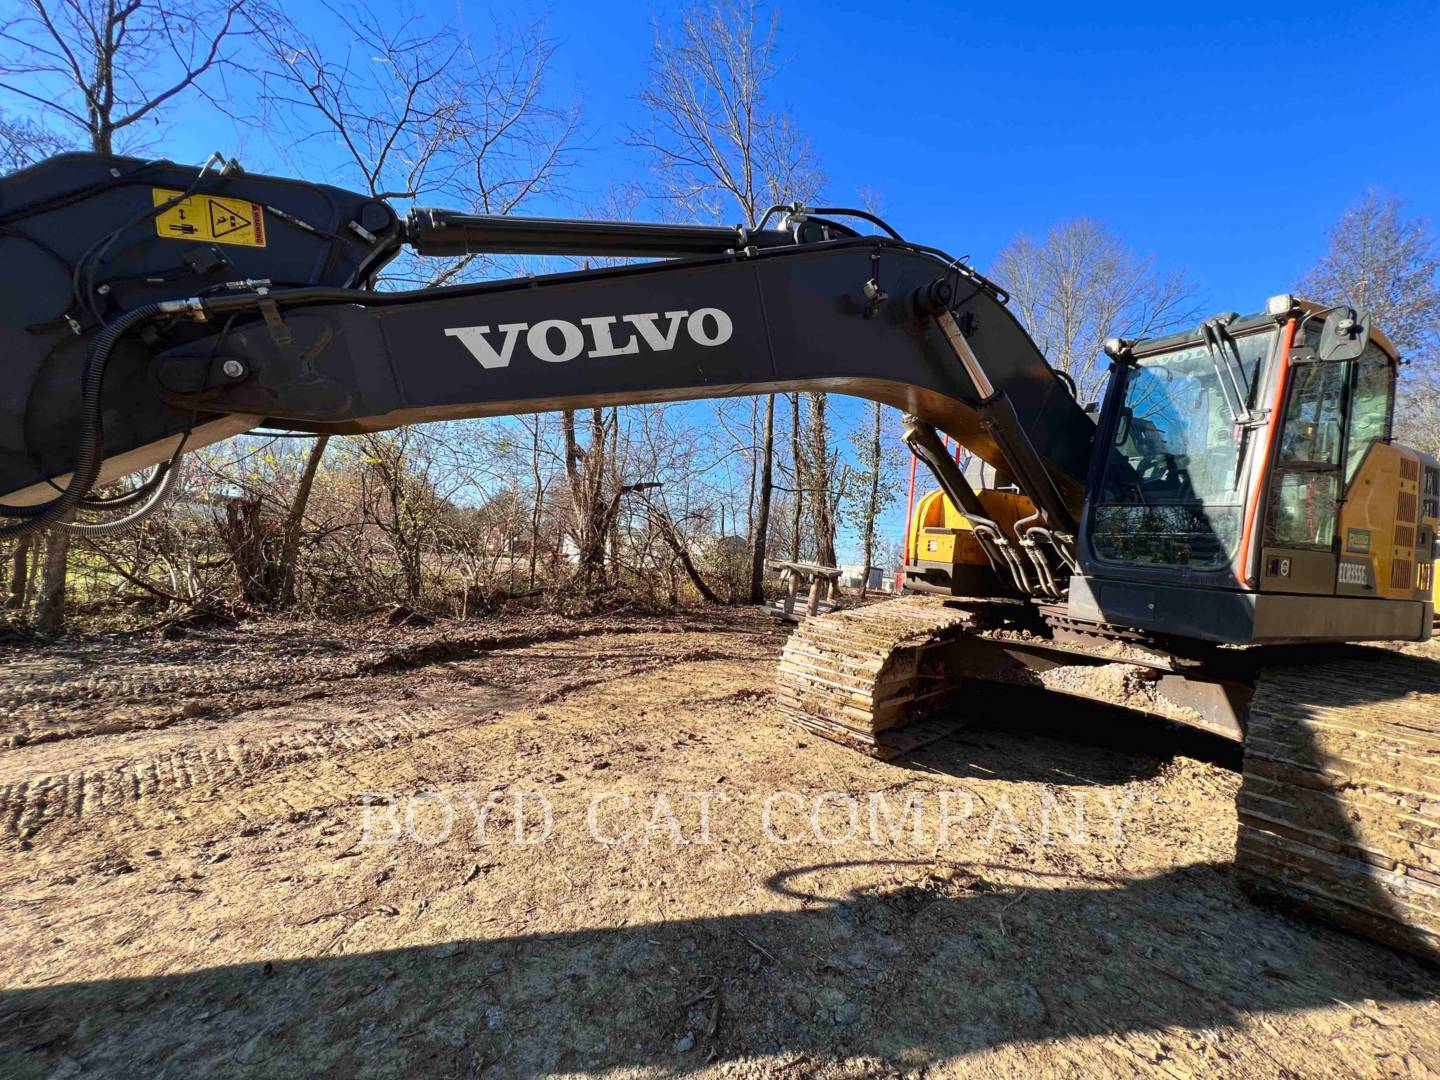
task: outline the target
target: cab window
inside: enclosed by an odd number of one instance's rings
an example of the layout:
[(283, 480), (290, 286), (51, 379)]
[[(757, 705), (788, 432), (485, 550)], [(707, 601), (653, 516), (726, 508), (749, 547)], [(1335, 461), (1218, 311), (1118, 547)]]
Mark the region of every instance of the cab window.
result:
[(1273, 545), (1327, 549), (1332, 547), (1339, 501), (1372, 444), (1389, 436), (1394, 386), (1394, 365), (1379, 346), (1371, 342), (1357, 361), (1345, 363), (1310, 362), (1292, 366), (1290, 388), (1266, 519), (1265, 542)]
[(1239, 534), (1244, 499), (1242, 464), (1247, 444), (1245, 429), (1237, 423), (1235, 396), (1238, 381), (1244, 406), (1253, 407), (1258, 372), (1276, 337), (1273, 328), (1240, 336), (1235, 343), (1238, 371), (1230, 371), (1202, 344), (1141, 358), (1125, 373), (1124, 394), (1101, 488), (1093, 510), (1091, 536), (1096, 554), (1103, 560), (1149, 566), (1215, 571), (1231, 563)]
[(1343, 399), (1348, 365), (1339, 363), (1308, 363), (1294, 366), (1291, 370), (1292, 385), (1282, 431), (1279, 459), (1280, 466), (1317, 465), (1335, 466), (1339, 464), (1342, 442)]
[(1354, 379), (1351, 391), (1351, 408), (1347, 438), (1345, 481), (1349, 484), (1372, 443), (1386, 440), (1389, 434), (1395, 381), (1394, 365), (1384, 351), (1372, 342), (1355, 364)]
[(1270, 487), (1270, 501), (1266, 518), (1265, 541), (1268, 545), (1330, 549), (1334, 534), (1339, 495), (1339, 470), (1343, 445), (1344, 401), (1351, 364), (1314, 362), (1298, 364), (1291, 368), (1291, 385), (1280, 437), (1279, 455)]

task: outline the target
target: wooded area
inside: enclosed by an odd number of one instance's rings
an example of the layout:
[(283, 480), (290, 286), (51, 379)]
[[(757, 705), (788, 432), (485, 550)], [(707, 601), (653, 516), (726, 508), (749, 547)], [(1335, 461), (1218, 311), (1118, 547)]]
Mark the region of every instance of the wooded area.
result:
[[(884, 407), (799, 394), (686, 405), (642, 406), (447, 424), (344, 439), (247, 435), (196, 454), (175, 504), (131, 534), (9, 543), (0, 562), (10, 628), (55, 635), (74, 614), (107, 619), (194, 611), (297, 611), (342, 614), (388, 607), (460, 617), (510, 597), (587, 605), (619, 599), (648, 606), (758, 601), (767, 589), (767, 558), (897, 567), (897, 539), (884, 525), (902, 493), (898, 415)], [(0, 30), (0, 170), (15, 169), (67, 148), (163, 156), (173, 110), (196, 99), (251, 123), (266, 145), (251, 169), (304, 175), (323, 145), (327, 179), (402, 204), (417, 201), (495, 214), (534, 212), (564, 197), (588, 136), (583, 108), (554, 89), (555, 46), (538, 23), (499, 24), (486, 37), (433, 28), (409, 9), (334, 8), (323, 32), (259, 0), (186, 0), (164, 8), (142, 0), (30, 0)], [(746, 0), (679, 9), (657, 22), (651, 60), (625, 140), (646, 169), (577, 214), (756, 224), (769, 206), (785, 202), (875, 203), (874, 193), (833, 193), (802, 121), (774, 98), (783, 57), (777, 16)], [(989, 266), (1053, 365), (1072, 374), (1085, 401), (1103, 386), (1099, 343), (1190, 324), (1204, 315), (1184, 268), (1161, 268), (1104, 225), (1083, 216), (1057, 221), (1042, 238), (1017, 234)], [(1440, 259), (1434, 234), (1390, 195), (1370, 190), (1336, 221), (1323, 259), (1295, 285), (1306, 296), (1367, 307), (1411, 362), (1404, 380), (1402, 438), (1428, 452), (1440, 451)], [(388, 268), (386, 286), (407, 288), (558, 268), (469, 255), (440, 261), (402, 257)]]

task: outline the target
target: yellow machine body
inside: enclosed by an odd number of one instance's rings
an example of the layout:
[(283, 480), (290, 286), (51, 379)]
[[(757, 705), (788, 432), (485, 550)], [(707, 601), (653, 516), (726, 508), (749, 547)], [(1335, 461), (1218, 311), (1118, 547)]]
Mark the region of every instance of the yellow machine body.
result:
[(1432, 600), (1435, 594), (1434, 542), (1440, 521), (1440, 491), (1426, 489), (1438, 486), (1435, 461), (1411, 449), (1377, 442), (1370, 447), (1347, 489), (1339, 524), (1340, 560), (1336, 594), (1343, 596), (1367, 596), (1396, 600)]
[[(974, 536), (970, 523), (941, 490), (935, 488), (917, 501), (910, 524), (908, 549), (906, 553), (906, 582), (909, 587), (923, 591), (972, 596), (1009, 595), (1010, 591), (994, 574), (984, 550)], [(988, 516), (998, 524), (1008, 537), (1014, 539), (1014, 523), (1034, 513), (1034, 506), (1030, 499), (1016, 492), (982, 489), (976, 493)]]

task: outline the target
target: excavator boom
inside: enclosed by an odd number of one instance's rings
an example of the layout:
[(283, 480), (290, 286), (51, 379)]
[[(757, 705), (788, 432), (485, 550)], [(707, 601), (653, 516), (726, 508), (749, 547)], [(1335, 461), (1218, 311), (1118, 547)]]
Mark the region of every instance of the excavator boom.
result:
[[(166, 459), (182, 437), (187, 449), (262, 423), (313, 432), (354, 433), (419, 422), (600, 405), (706, 398), (801, 389), (837, 391), (874, 398), (915, 414), (1004, 466), (1002, 444), (981, 420), (984, 397), (1003, 392), (1024, 442), (1077, 513), (1094, 427), (984, 278), (926, 248), (792, 215), (785, 230), (493, 218), (425, 210), (402, 222), (386, 204), (333, 189), (250, 175), (194, 171), (166, 164), (71, 154), (0, 180), (0, 272), (5, 275), (0, 351), (7, 391), (0, 399), (0, 501), (22, 504), (52, 499), (54, 483), (77, 467), (77, 433), (89, 423), (78, 392), (97, 340), (106, 345), (100, 480)], [(398, 292), (370, 289), (376, 272), (408, 248), (427, 253), (520, 252), (561, 256), (678, 256), (650, 262)], [(939, 291), (986, 371), (988, 394), (978, 390), (937, 321), (916, 300)], [(133, 322), (109, 342), (122, 316)]]

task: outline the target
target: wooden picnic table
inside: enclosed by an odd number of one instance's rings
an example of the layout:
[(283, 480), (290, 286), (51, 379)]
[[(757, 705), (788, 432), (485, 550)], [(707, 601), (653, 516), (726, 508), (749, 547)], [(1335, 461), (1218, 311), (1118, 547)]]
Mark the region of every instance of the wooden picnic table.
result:
[[(798, 622), (803, 618), (795, 613), (798, 590), (802, 581), (809, 585), (805, 618), (835, 610), (836, 606), (832, 601), (838, 593), (838, 581), (842, 572), (838, 567), (795, 561), (769, 561), (770, 568), (779, 572), (787, 587), (785, 598), (771, 608), (783, 619)], [(827, 601), (827, 594), (832, 600)]]

